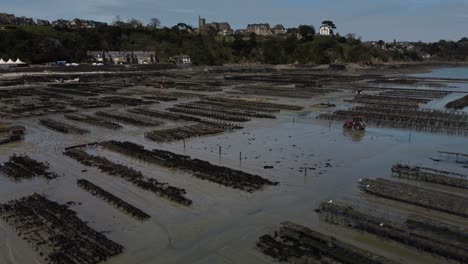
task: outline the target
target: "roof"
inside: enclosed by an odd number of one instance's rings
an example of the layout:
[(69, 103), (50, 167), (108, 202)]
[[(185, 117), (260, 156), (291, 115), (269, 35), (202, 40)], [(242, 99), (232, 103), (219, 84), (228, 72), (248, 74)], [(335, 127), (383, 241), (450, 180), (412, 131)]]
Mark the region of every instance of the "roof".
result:
[(247, 28), (259, 27), (264, 28), (270, 28), (270, 25), (267, 23), (262, 23), (258, 24), (248, 24)]
[(3, 60), (3, 58), (0, 59), (0, 64), (11, 64), (9, 65), (17, 64), (15, 65), (20, 64), (27, 64), (23, 62), (18, 58), (16, 61), (14, 61), (11, 59), (10, 59), (7, 61)]
[(205, 28), (212, 27), (213, 27), (219, 30), (220, 29), (230, 29), (231, 27), (229, 23), (225, 22), (213, 22), (205, 24)]
[(284, 30), (285, 28), (283, 25), (279, 24), (277, 25), (276, 25), (272, 28), (275, 29), (280, 29)]

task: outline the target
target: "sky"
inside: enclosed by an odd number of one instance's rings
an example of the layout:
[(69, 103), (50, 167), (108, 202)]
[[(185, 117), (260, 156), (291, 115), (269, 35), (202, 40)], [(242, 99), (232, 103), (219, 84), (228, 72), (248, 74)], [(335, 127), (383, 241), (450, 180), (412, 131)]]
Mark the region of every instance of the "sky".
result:
[(13, 13), (17, 15), (52, 20), (60, 18), (67, 19), (79, 18), (96, 20), (110, 23), (118, 15), (124, 19), (136, 18), (146, 23), (153, 17), (159, 18), (164, 26), (171, 26), (181, 22), (198, 27), (198, 15), (207, 18), (207, 22), (229, 22), (234, 29), (245, 28), (248, 23), (259, 23), (282, 24), (286, 27), (296, 27), (301, 24), (312, 25), (317, 29), (323, 20), (333, 20), (337, 27), (337, 32), (343, 35), (354, 33), (364, 40), (407, 41), (437, 41), (441, 39), (452, 40), (457, 40), (463, 37), (468, 37), (468, 0), (313, 0), (179, 0), (0, 0), (0, 12)]

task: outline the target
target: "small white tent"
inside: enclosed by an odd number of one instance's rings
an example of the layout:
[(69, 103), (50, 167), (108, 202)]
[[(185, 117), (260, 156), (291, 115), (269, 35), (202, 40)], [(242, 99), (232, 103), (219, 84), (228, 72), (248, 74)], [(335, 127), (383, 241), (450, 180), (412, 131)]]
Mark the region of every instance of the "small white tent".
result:
[(22, 62), (18, 57), (15, 63), (18, 64), (24, 64), (26, 63)]
[(0, 60), (0, 64), (6, 64), (6, 63), (3, 59), (2, 57)]
[(11, 59), (11, 58), (5, 63), (10, 64), (14, 64), (16, 63), (12, 60)]

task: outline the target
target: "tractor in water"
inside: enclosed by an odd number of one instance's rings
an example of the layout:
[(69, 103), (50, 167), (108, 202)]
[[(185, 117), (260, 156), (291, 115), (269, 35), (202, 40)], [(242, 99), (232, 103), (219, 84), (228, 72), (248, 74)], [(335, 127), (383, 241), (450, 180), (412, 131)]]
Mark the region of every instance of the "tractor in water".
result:
[(362, 116), (354, 116), (352, 120), (349, 120), (344, 123), (343, 126), (344, 129), (352, 129), (360, 131), (365, 130), (365, 129), (367, 125)]

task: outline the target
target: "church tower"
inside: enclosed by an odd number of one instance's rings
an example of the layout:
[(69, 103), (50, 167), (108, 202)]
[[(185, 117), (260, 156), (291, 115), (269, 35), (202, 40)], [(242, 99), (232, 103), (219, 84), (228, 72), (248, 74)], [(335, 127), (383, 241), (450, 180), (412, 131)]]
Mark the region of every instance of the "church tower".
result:
[(205, 18), (201, 18), (199, 15), (199, 29), (200, 31), (204, 29), (206, 24), (206, 20)]

